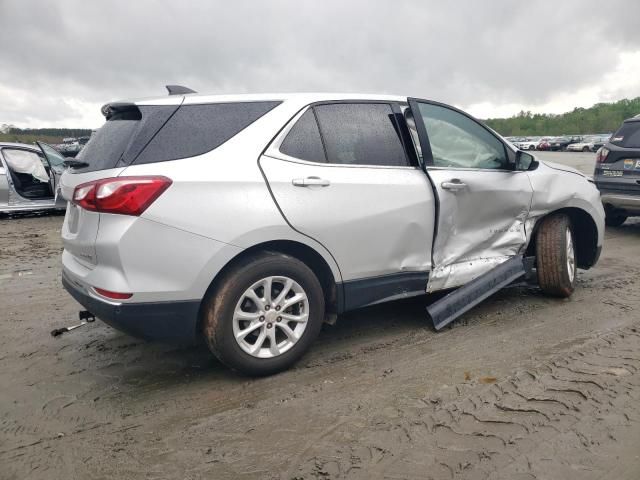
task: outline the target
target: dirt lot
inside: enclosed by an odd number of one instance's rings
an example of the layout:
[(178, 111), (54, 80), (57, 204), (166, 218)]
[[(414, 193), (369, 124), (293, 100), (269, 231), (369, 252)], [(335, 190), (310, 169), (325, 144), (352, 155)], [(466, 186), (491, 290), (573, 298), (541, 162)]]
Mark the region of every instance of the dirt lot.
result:
[[(426, 319), (423, 299), (393, 303), (344, 315), (335, 327), (326, 326), (312, 351), (291, 371), (260, 380), (238, 377), (219, 364), (204, 348), (182, 349), (149, 344), (127, 337), (98, 322), (57, 339), (49, 336), (51, 329), (74, 323), (79, 307), (60, 286), (60, 215), (0, 220), (0, 478), (185, 479), (467, 478), (472, 479), (639, 479), (640, 470), (640, 220), (607, 230), (604, 255), (596, 268), (579, 274), (577, 291), (569, 301), (548, 298), (531, 288), (508, 288), (465, 315), (452, 328), (436, 334)], [(549, 156), (589, 167), (590, 155), (565, 153)]]

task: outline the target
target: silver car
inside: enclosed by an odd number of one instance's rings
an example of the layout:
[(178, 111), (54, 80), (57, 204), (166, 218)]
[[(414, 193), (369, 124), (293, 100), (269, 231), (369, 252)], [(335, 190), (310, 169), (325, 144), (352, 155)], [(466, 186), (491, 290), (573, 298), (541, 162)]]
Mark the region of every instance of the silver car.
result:
[(217, 96), (179, 94), (161, 98), (113, 102), (102, 107), (106, 120), (61, 179), (63, 197), (69, 201), (63, 227), (63, 284), (72, 296), (88, 310), (117, 329), (142, 338), (181, 343), (204, 341), (224, 364), (247, 374), (268, 374), (287, 368), (308, 349), (324, 322), (333, 322), (338, 314), (364, 306), (464, 286), (513, 259), (534, 257), (539, 286), (550, 295), (570, 296), (576, 283), (576, 268), (588, 269), (597, 262), (603, 241), (604, 214), (597, 189), (589, 179), (572, 168), (539, 161), (530, 154), (517, 150), (493, 131), (464, 112), (440, 103), (401, 96), (302, 94)]
[(10, 213), (39, 210), (62, 209), (66, 208), (66, 201), (59, 193), (59, 181), (63, 171), (65, 158), (54, 149), (46, 144), (40, 143), (36, 146), (17, 143), (0, 142), (0, 213)]

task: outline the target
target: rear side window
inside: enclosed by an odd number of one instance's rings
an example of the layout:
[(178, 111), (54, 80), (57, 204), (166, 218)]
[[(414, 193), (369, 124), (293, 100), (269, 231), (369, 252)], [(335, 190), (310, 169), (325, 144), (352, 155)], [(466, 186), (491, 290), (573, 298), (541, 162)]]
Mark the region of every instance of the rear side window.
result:
[(394, 114), (389, 104), (372, 104), (343, 103), (314, 106), (326, 151), (328, 163), (386, 166), (407, 166), (408, 162), (398, 132)]
[(625, 122), (615, 134), (611, 138), (611, 143), (620, 146), (630, 148), (640, 148), (640, 121), (633, 121), (631, 122)]
[(286, 136), (280, 147), (280, 151), (287, 155), (304, 160), (316, 162), (326, 162), (325, 153), (317, 123), (312, 109), (308, 109), (299, 119)]
[(134, 161), (135, 164), (140, 164), (171, 160), (201, 155), (218, 147), (278, 105), (281, 102), (237, 102), (231, 103), (184, 105), (180, 107), (142, 152)]
[(150, 106), (138, 106), (133, 105), (117, 106), (120, 110), (110, 115), (107, 121), (92, 137), (76, 158), (87, 163), (88, 167), (73, 170), (80, 172), (94, 171), (129, 165), (166, 161), (200, 155), (216, 148), (234, 136), (280, 103), (281, 102), (244, 102), (190, 105)]

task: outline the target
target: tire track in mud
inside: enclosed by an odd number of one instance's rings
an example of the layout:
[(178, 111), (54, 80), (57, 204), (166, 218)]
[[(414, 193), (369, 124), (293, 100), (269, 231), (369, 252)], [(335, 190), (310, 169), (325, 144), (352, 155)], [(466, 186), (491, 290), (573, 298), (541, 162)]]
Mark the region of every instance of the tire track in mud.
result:
[(438, 395), (424, 398), (414, 403), (396, 402), (394, 415), (387, 418), (375, 416), (358, 433), (350, 432), (349, 441), (339, 432), (324, 438), (310, 449), (308, 456), (280, 478), (311, 479), (422, 478), (444, 479), (553, 478), (600, 478), (617, 465), (616, 453), (635, 447), (636, 465), (640, 474), (638, 455), (640, 442), (640, 332), (635, 326), (605, 334), (572, 351), (529, 369), (518, 371), (508, 378), (492, 385), (475, 383), (449, 388)]

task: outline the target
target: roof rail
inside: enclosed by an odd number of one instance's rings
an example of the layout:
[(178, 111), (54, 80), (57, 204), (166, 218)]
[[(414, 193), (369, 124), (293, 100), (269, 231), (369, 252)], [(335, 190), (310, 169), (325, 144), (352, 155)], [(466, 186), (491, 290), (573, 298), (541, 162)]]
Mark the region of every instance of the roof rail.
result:
[(178, 85), (166, 85), (166, 89), (168, 90), (169, 95), (180, 95), (185, 94), (198, 93), (197, 92), (187, 87), (182, 86)]

